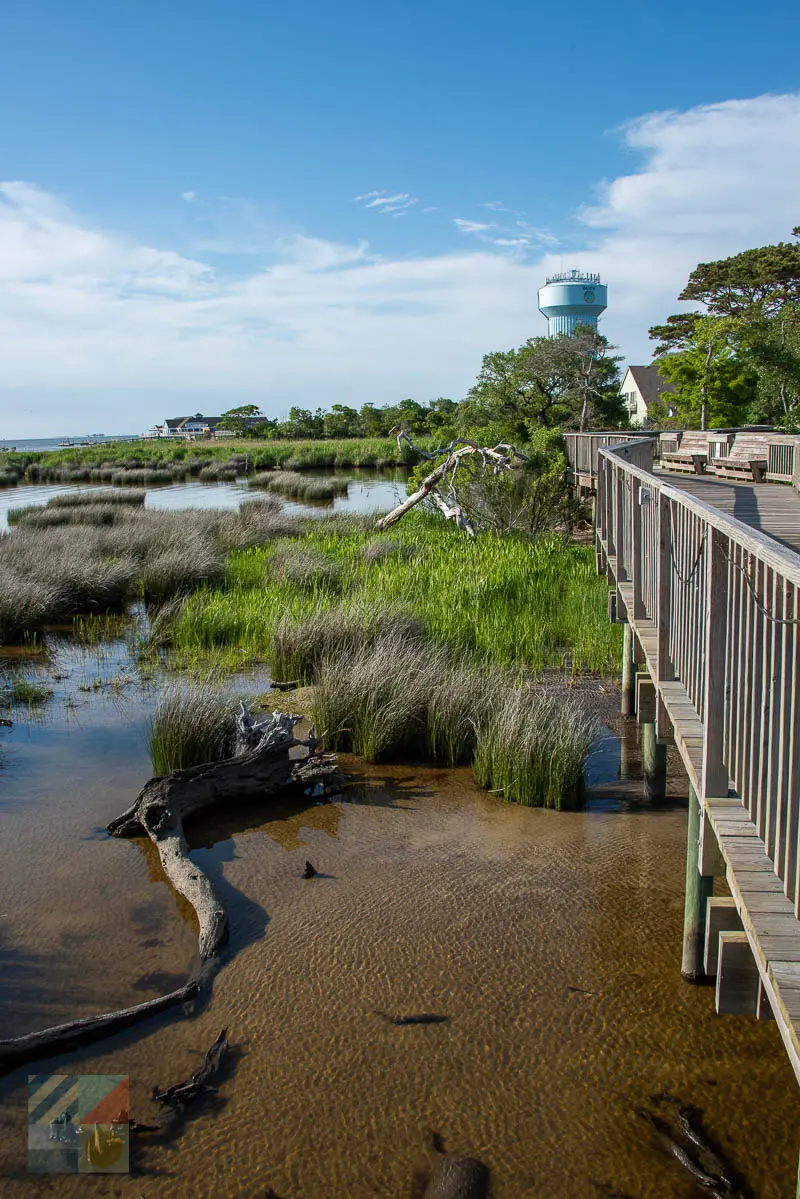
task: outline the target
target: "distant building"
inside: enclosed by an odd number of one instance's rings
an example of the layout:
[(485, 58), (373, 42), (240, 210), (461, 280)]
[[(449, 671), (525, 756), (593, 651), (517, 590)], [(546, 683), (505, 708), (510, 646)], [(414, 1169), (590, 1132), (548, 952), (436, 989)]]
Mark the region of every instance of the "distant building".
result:
[(192, 416), (166, 419), (161, 425), (156, 425), (154, 431), (157, 437), (184, 438), (213, 435), (221, 417), (205, 417), (199, 413)]
[(628, 366), (620, 388), (620, 394), (628, 412), (631, 424), (646, 426), (649, 408), (658, 401), (666, 404), (668, 416), (675, 416), (675, 404), (668, 399), (669, 395), (675, 391), (674, 385), (663, 378), (660, 374), (657, 362), (646, 366)]

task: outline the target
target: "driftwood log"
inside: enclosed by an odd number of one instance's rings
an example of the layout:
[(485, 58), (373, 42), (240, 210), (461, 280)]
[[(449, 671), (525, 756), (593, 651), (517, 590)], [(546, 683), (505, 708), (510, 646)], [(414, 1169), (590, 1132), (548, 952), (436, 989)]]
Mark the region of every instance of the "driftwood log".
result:
[(118, 1011), (84, 1018), (12, 1039), (0, 1040), (0, 1073), (5, 1073), (30, 1060), (70, 1050), (119, 1031), (168, 1008), (190, 1001), (209, 987), (217, 966), (215, 960), (228, 935), (228, 916), (210, 879), (190, 861), (183, 825), (184, 818), (214, 805), (264, 799), (287, 789), (301, 787), (318, 795), (329, 794), (337, 785), (338, 775), (334, 756), (320, 753), (320, 742), (311, 730), (307, 739), (296, 739), (293, 730), (303, 717), (275, 712), (257, 724), (243, 706), (237, 721), (237, 746), (233, 758), (173, 772), (169, 776), (150, 778), (131, 807), (107, 827), (114, 836), (148, 835), (158, 850), (166, 876), (178, 892), (191, 904), (198, 918), (200, 968), (183, 987), (167, 994)]
[(397, 436), (398, 449), (403, 441), (410, 445), (418, 457), (429, 461), (446, 455), (443, 461), (424, 479), (419, 488), (391, 511), (376, 522), (375, 529), (381, 532), (398, 521), (412, 508), (428, 497), (448, 519), (452, 520), (472, 537), (476, 534), (472, 524), (458, 501), (455, 484), (458, 469), (466, 458), (478, 455), (484, 467), (496, 475), (522, 465), (528, 458), (505, 442), (492, 447), (482, 446), (475, 442), (464, 438), (454, 439), (450, 444), (432, 453), (420, 450), (405, 431), (401, 430)]
[[(319, 753), (319, 742), (312, 731), (306, 740), (295, 739), (293, 729), (303, 717), (275, 712), (261, 723), (255, 723), (243, 707), (237, 722), (238, 746), (234, 756), (222, 761), (173, 771), (169, 776), (150, 778), (130, 809), (110, 823), (107, 830), (114, 836), (148, 835), (157, 847), (164, 872), (173, 886), (193, 907), (199, 923), (198, 945), (201, 962), (216, 954), (227, 939), (228, 930), (227, 914), (210, 879), (190, 861), (183, 823), (186, 818), (214, 805), (261, 799), (299, 785), (326, 791), (336, 773), (335, 758)], [(307, 757), (290, 757), (290, 750), (306, 750)]]

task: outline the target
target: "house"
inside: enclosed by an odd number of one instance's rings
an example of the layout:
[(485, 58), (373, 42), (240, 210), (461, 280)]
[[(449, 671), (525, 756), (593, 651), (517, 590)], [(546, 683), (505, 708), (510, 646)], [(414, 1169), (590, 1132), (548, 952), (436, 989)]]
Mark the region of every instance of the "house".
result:
[(217, 425), (222, 417), (205, 417), (199, 413), (192, 416), (166, 419), (161, 425), (155, 426), (154, 432), (159, 437), (191, 439), (197, 437), (215, 435)]
[(620, 394), (628, 412), (631, 424), (643, 426), (647, 424), (648, 410), (652, 404), (660, 400), (666, 404), (668, 416), (675, 416), (675, 407), (666, 397), (675, 390), (674, 385), (661, 376), (657, 362), (646, 366), (628, 366), (620, 388)]

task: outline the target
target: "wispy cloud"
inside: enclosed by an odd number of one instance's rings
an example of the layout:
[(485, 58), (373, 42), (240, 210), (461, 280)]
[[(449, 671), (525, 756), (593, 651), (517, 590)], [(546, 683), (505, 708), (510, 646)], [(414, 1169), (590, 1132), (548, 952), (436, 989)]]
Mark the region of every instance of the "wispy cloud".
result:
[(460, 218), (453, 218), (453, 222), (463, 233), (481, 233), (494, 227), (492, 225)]
[(480, 206), (498, 212), (506, 212), (510, 211), (509, 208), (500, 201), (491, 201), (487, 202), (483, 202)]
[(355, 202), (362, 202), (365, 209), (376, 209), (385, 214), (398, 214), (404, 212), (419, 201), (416, 197), (411, 197), (410, 193), (387, 194), (379, 191), (373, 191), (353, 198)]
[(181, 197), (184, 201), (189, 202), (193, 202), (196, 198), (196, 193), (193, 191), (186, 191), (181, 193)]

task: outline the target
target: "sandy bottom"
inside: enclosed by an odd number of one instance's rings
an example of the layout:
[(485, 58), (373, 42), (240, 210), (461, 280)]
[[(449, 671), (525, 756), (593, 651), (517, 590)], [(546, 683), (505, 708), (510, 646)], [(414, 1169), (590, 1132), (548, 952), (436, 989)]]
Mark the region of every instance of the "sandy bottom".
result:
[[(36, 1072), (130, 1074), (135, 1118), (148, 1122), (159, 1112), (149, 1092), (187, 1076), (224, 1025), (234, 1048), (217, 1098), (197, 1110), (171, 1142), (134, 1146), (132, 1176), (27, 1176), (25, 1068), (0, 1081), (0, 1193), (3, 1199), (38, 1195), (257, 1199), (271, 1186), (282, 1199), (411, 1199), (431, 1161), (431, 1129), (450, 1150), (479, 1155), (492, 1169), (492, 1199), (582, 1199), (587, 1196), (688, 1197), (701, 1194), (636, 1113), (663, 1092), (702, 1109), (706, 1127), (758, 1199), (793, 1195), (800, 1129), (797, 1088), (774, 1024), (714, 1015), (712, 989), (688, 987), (679, 978), (686, 826), (682, 805), (657, 812), (605, 801), (581, 813), (552, 813), (504, 806), (476, 788), (469, 772), (403, 767), (366, 770), (349, 761), (356, 781), (343, 802), (229, 815), (191, 830), (197, 862), (215, 878), (230, 908), (233, 941), (209, 1006), (192, 1018), (179, 1011), (78, 1053), (36, 1063)], [(19, 725), (2, 739), (0, 779), (0, 1036), (157, 995), (185, 976), (195, 962), (192, 917), (177, 905), (148, 846), (115, 841), (93, 832), (129, 804), (149, 771), (141, 724), (147, 697), (111, 703), (102, 692), (40, 723)], [(446, 1015), (440, 1024), (398, 1028), (376, 1013)], [(322, 873), (310, 882), (300, 878), (306, 858)], [(75, 661), (69, 687), (94, 667)]]

